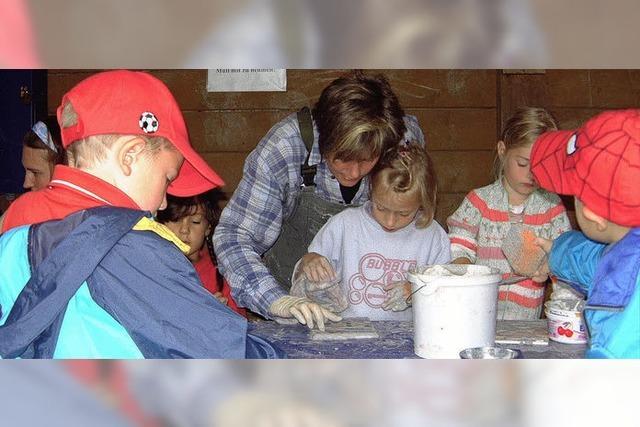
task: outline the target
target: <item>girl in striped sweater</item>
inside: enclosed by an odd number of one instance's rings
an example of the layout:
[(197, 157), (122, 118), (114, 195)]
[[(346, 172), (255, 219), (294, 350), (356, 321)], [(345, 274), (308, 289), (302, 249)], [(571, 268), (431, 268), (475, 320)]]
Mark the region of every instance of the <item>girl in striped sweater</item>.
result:
[[(458, 209), (447, 220), (453, 263), (484, 265), (497, 268), (503, 273), (503, 278), (508, 278), (514, 274), (500, 247), (512, 223), (522, 223), (525, 228), (529, 228), (538, 236), (553, 240), (571, 227), (563, 205), (558, 196), (536, 187), (530, 169), (530, 155), (532, 146), (538, 136), (547, 131), (558, 130), (555, 121), (547, 111), (541, 108), (521, 108), (507, 121), (500, 140), (497, 144), (497, 180), (489, 185), (472, 191), (467, 195)], [(508, 286), (501, 286), (499, 290), (498, 319), (539, 319), (544, 297), (544, 286), (548, 277), (544, 275), (528, 278)]]

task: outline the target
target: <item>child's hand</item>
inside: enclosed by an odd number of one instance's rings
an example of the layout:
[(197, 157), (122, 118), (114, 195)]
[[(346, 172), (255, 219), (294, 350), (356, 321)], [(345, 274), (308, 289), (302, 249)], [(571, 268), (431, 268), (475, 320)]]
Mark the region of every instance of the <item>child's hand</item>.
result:
[(221, 292), (216, 292), (213, 296), (220, 302), (225, 305), (227, 305), (228, 301), (229, 300), (225, 297), (223, 295)]
[(321, 282), (333, 280), (335, 279), (335, 273), (328, 259), (316, 253), (312, 252), (302, 256), (301, 265), (302, 269), (308, 279), (314, 282)]
[(551, 252), (553, 241), (545, 238), (537, 237), (535, 243), (543, 249), (547, 255)]
[(407, 299), (410, 295), (411, 291), (411, 287), (409, 281), (398, 281), (386, 285), (384, 289), (387, 291), (387, 298), (382, 307), (385, 310), (390, 310), (395, 312), (404, 310), (408, 308)]
[[(543, 266), (541, 266), (534, 274), (531, 278), (533, 281), (538, 283), (543, 284), (545, 283), (549, 276), (549, 275), (548, 271), (547, 273), (542, 272)], [(547, 263), (546, 258), (543, 262), (543, 265)]]
[(534, 282), (543, 283), (546, 281), (549, 276), (550, 271), (548, 263), (548, 256), (551, 251), (551, 249), (554, 241), (538, 237), (537, 236), (535, 243), (543, 249), (546, 254), (541, 264), (531, 278)]

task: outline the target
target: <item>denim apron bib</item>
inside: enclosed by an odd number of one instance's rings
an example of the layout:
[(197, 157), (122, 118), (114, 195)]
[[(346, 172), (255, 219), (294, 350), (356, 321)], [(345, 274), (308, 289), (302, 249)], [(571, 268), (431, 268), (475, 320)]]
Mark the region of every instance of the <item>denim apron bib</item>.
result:
[(297, 196), (294, 211), (283, 223), (280, 235), (276, 242), (264, 255), (264, 262), (275, 279), (288, 291), (291, 286), (291, 278), (295, 265), (300, 258), (307, 253), (308, 246), (322, 226), (334, 215), (349, 207), (346, 205), (329, 202), (314, 194), (315, 187), (303, 187)]
[(308, 152), (305, 162), (301, 166), (301, 172), (303, 179), (303, 185), (296, 198), (294, 210), (283, 222), (280, 235), (273, 246), (264, 254), (263, 261), (275, 279), (288, 291), (291, 286), (291, 278), (295, 265), (300, 258), (307, 253), (308, 246), (322, 226), (334, 215), (349, 207), (348, 205), (340, 204), (327, 201), (316, 195), (314, 180), (317, 166), (309, 166), (308, 163), (314, 139), (313, 134), (313, 128), (310, 111), (306, 106), (297, 113), (298, 121), (302, 137)]

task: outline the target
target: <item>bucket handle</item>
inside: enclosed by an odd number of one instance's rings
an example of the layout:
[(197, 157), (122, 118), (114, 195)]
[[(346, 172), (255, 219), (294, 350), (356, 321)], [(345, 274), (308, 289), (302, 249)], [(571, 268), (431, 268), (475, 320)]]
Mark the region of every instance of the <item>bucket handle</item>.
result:
[[(432, 282), (427, 282), (414, 291), (410, 293), (410, 295), (406, 298), (405, 303), (406, 301), (407, 305), (412, 305), (411, 302), (412, 296), (416, 293), (421, 290), (425, 287), (431, 283)], [(426, 295), (430, 295), (434, 293), (438, 289), (437, 285), (432, 291), (427, 293)]]
[[(502, 280), (497, 284), (500, 286), (504, 285), (508, 285), (519, 282), (526, 279), (526, 277), (518, 276), (514, 276), (510, 278)], [(413, 295), (421, 290), (432, 282), (423, 282), (424, 284), (414, 291), (407, 297), (405, 301), (407, 305), (411, 305), (411, 300)], [(426, 293), (426, 295), (430, 295), (436, 292), (439, 287), (435, 286), (431, 291)]]

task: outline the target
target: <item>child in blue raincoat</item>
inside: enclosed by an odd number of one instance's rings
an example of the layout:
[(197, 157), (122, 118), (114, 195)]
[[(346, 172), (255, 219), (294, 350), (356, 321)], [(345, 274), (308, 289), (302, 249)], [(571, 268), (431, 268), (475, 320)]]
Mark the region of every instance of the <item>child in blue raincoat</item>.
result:
[(545, 133), (536, 142), (531, 153), (531, 170), (541, 187), (556, 193), (574, 195), (577, 220), (583, 232), (567, 232), (552, 242), (539, 238), (539, 243), (549, 254), (548, 268), (561, 279), (573, 284), (588, 296), (584, 313), (590, 336), (586, 358), (640, 358), (640, 192), (637, 187), (640, 180), (640, 109), (604, 112), (588, 121), (578, 131), (558, 131)]
[(69, 166), (57, 165), (51, 182), (45, 188), (23, 195), (10, 206), (2, 225), (7, 232), (0, 237), (0, 358), (216, 358), (277, 357), (281, 355), (269, 343), (248, 333), (247, 321), (213, 298), (203, 287), (190, 261), (183, 255), (190, 250), (168, 229), (151, 218), (166, 206), (166, 193), (182, 196), (194, 195), (221, 185), (223, 181), (193, 149), (179, 105), (164, 83), (147, 73), (122, 70), (114, 70), (96, 74), (82, 81), (65, 94), (58, 111), (63, 143), (69, 156)]

